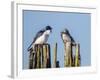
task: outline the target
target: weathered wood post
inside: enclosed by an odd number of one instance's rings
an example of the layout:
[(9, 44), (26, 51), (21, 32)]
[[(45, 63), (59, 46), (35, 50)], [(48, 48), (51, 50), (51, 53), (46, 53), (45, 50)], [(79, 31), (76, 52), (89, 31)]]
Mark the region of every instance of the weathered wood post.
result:
[(72, 43), (70, 42), (66, 42), (66, 43), (65, 45), (64, 43), (65, 47), (64, 60), (64, 65), (65, 67), (69, 67), (72, 66)]
[(29, 56), (29, 69), (32, 69), (33, 67), (33, 57), (34, 55), (32, 51), (33, 51), (31, 48)]
[(56, 68), (57, 60), (57, 42), (54, 47), (54, 57), (53, 68)]
[(67, 67), (68, 65), (68, 54), (66, 50), (66, 43), (64, 43), (64, 67)]
[(72, 67), (75, 67), (75, 59), (76, 47), (76, 43), (74, 41), (72, 44)]
[(43, 68), (46, 68), (47, 64), (47, 49), (45, 45), (43, 45)]
[[(74, 66), (72, 67), (76, 66), (80, 66), (81, 62), (80, 49), (80, 44), (78, 43), (66, 42), (64, 45), (65, 50), (64, 57), (64, 67), (71, 67)], [(73, 55), (73, 54), (73, 47), (75, 47), (75, 53), (74, 51), (75, 55)]]
[(40, 63), (42, 69), (43, 67), (43, 45), (41, 45), (40, 52), (41, 56), (40, 54), (40, 61), (41, 65)]
[(48, 43), (47, 48), (47, 68), (51, 68), (51, 54), (50, 49), (50, 45)]
[(78, 44), (76, 44), (76, 48), (75, 61), (75, 65), (76, 67), (80, 66), (81, 62), (80, 51), (80, 45)]
[(50, 49), (50, 45), (48, 44), (36, 44), (35, 47), (35, 52), (34, 54), (32, 49), (30, 50), (29, 63), (29, 69), (32, 69), (35, 68), (33, 69), (38, 68), (50, 68), (51, 66), (51, 60)]
[(51, 68), (51, 60), (50, 49), (50, 45), (49, 44), (45, 44), (44, 46), (43, 44), (43, 68)]
[(72, 56), (73, 52), (72, 49), (73, 51), (72, 41), (70, 44), (69, 55), (69, 66), (72, 67), (73, 63), (73, 54)]
[(36, 68), (41, 68), (41, 55), (40, 48), (41, 50), (41, 45), (37, 45), (37, 52), (36, 50), (37, 54), (36, 52), (37, 56), (37, 64)]

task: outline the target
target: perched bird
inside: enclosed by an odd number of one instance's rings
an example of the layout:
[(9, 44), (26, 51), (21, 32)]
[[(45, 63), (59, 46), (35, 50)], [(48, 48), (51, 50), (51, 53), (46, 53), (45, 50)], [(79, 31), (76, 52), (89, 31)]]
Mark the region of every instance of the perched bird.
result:
[(28, 46), (28, 51), (31, 49), (33, 49), (34, 52), (34, 48), (35, 44), (43, 44), (47, 42), (49, 36), (52, 31), (52, 28), (50, 26), (46, 26), (46, 27), (38, 32), (37, 33), (33, 40), (33, 41), (29, 47)]
[(70, 34), (68, 30), (68, 29), (65, 28), (61, 33), (61, 37), (64, 43), (69, 42), (75, 42), (73, 38)]

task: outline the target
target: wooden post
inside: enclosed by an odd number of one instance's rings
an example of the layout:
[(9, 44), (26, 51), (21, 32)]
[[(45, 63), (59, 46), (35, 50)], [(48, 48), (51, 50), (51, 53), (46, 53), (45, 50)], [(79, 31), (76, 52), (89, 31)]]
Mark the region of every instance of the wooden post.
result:
[(72, 53), (72, 47), (70, 42), (69, 49), (69, 65), (71, 68), (72, 64), (72, 55), (71, 57)]
[(39, 68), (39, 46), (37, 44), (37, 54), (36, 52), (37, 56), (37, 63), (36, 68)]
[(53, 67), (56, 68), (57, 56), (57, 42), (54, 47), (54, 58)]
[(41, 55), (40, 56), (41, 65), (40, 63), (41, 67), (42, 69), (43, 67), (43, 45), (41, 45), (40, 52)]
[(75, 61), (75, 65), (76, 67), (80, 66), (80, 45), (78, 44), (76, 44), (76, 48)]
[(30, 49), (29, 60), (29, 69), (31, 69), (35, 68), (36, 60), (35, 62), (36, 57), (36, 53), (34, 53), (32, 48)]
[(50, 68), (51, 66), (51, 60), (50, 49), (50, 45), (48, 44), (36, 44), (35, 46), (35, 50), (34, 52), (32, 48), (30, 51), (29, 60), (29, 69), (42, 68)]
[(50, 49), (50, 45), (48, 43), (47, 48), (47, 68), (51, 68), (51, 58)]
[(64, 66), (67, 67), (71, 66), (72, 64), (72, 56), (71, 58), (72, 52), (72, 47), (71, 42), (67, 42), (67, 43), (63, 45), (65, 45), (65, 49), (64, 60)]
[(43, 64), (43, 68), (46, 68), (47, 64), (47, 49), (45, 45), (43, 45), (43, 60), (44, 58), (43, 62), (44, 60)]
[(72, 67), (75, 67), (75, 55), (76, 51), (75, 53), (76, 47), (76, 43), (72, 43)]
[(35, 45), (35, 53), (33, 59), (33, 69), (37, 68), (37, 57), (38, 59), (37, 55), (38, 49), (38, 45)]
[(68, 65), (68, 55), (66, 49), (66, 43), (64, 43), (64, 67), (67, 67)]
[(41, 68), (41, 48), (42, 48), (40, 44), (38, 50), (39, 48), (39, 58), (38, 56), (39, 60), (39, 68)]
[(29, 56), (29, 69), (32, 69), (33, 67), (33, 54), (31, 49)]

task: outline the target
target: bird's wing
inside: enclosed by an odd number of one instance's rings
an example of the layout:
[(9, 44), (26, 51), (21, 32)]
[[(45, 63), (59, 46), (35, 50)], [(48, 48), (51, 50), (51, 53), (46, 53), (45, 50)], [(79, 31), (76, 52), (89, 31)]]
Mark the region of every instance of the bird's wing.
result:
[(27, 50), (29, 51), (31, 46), (32, 46), (32, 45), (36, 40), (36, 39), (42, 35), (45, 31), (46, 30), (39, 30), (41, 31), (37, 32), (36, 36), (34, 37), (33, 41), (30, 45)]
[(75, 42), (74, 38), (71, 36), (69, 32), (66, 34), (68, 34), (72, 42)]
[(71, 36), (70, 37), (72, 42), (75, 42), (74, 38)]
[(39, 30), (41, 31), (37, 32), (36, 36), (34, 37), (33, 44), (35, 42), (37, 38), (41, 36), (45, 31), (46, 30)]
[(62, 37), (62, 32), (61, 34), (61, 39)]
[(64, 43), (63, 37), (63, 33), (61, 33), (61, 37)]

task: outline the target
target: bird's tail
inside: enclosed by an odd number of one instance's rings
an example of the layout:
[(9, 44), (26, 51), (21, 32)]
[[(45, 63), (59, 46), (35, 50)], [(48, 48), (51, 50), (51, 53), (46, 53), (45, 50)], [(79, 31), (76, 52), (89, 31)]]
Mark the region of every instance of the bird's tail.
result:
[(35, 44), (31, 44), (28, 48), (27, 50), (33, 53), (35, 53)]
[(27, 49), (27, 51), (30, 51), (32, 49), (31, 45), (32, 47), (33, 41)]
[(30, 53), (29, 60), (30, 58), (29, 65), (29, 69), (37, 68), (36, 67), (36, 54), (35, 50), (35, 46), (34, 43), (30, 49), (29, 48)]

